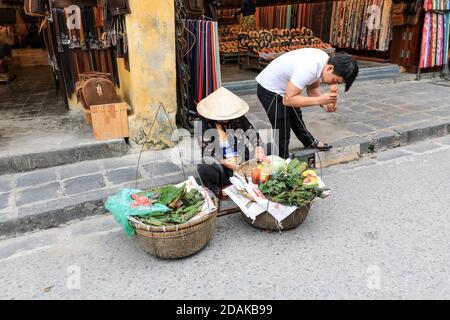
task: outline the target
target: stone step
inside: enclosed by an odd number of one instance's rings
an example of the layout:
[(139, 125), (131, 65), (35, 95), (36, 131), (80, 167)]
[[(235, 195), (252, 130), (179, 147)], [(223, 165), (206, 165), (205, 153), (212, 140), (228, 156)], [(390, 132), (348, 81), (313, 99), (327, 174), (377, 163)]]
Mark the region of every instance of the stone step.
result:
[(0, 176), (0, 237), (33, 231), (39, 229), (45, 229), (66, 223), (72, 220), (105, 213), (104, 203), (108, 196), (113, 194), (124, 188), (132, 188), (145, 189), (162, 185), (178, 183), (184, 180), (190, 175), (196, 177), (195, 166), (191, 165), (185, 166), (183, 171), (180, 163), (171, 162), (173, 155), (171, 150), (143, 153), (138, 167), (138, 153), (112, 159), (102, 159), (37, 170), (32, 172), (13, 174)]
[(90, 143), (68, 148), (56, 148), (52, 150), (40, 152), (22, 154), (4, 155), (0, 155), (0, 175), (24, 172), (64, 165), (85, 161), (123, 156), (129, 152), (129, 147), (123, 138), (106, 141), (92, 141)]

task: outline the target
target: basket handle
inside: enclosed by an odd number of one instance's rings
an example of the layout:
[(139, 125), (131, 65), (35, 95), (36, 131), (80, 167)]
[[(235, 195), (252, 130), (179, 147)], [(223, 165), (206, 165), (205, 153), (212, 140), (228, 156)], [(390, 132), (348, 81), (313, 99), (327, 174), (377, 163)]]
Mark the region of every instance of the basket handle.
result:
[[(174, 127), (171, 122), (167, 112), (163, 104), (161, 102), (152, 123), (143, 143), (140, 151), (136, 168), (135, 184), (135, 188), (137, 189), (138, 181), (138, 172), (142, 153), (145, 146), (149, 142), (148, 139), (153, 128), (159, 113), (162, 109), (169, 123), (171, 130), (173, 136), (175, 134), (177, 138), (179, 138)], [(178, 139), (177, 143), (177, 147), (184, 179), (187, 179), (185, 169), (184, 170), (185, 165), (181, 153), (180, 145)], [(196, 167), (195, 171), (199, 179), (203, 191), (206, 193), (207, 187), (206, 189), (197, 168)], [(212, 211), (210, 205), (206, 198), (206, 194), (204, 194), (208, 210), (208, 211)], [(157, 162), (153, 161), (150, 171), (150, 176), (152, 176), (153, 167), (155, 162)], [(156, 153), (155, 155), (155, 160), (156, 160)]]

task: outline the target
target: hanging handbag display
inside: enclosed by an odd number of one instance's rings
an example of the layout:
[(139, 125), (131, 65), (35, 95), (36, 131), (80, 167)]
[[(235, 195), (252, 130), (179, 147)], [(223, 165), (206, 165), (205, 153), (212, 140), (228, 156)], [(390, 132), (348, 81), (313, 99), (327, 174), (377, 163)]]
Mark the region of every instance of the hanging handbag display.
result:
[[(6, 26), (0, 26), (0, 48), (1, 48), (5, 45), (11, 46), (14, 45), (15, 41), (14, 36), (14, 31), (12, 26), (8, 25)], [(0, 50), (0, 58), (3, 58), (4, 56), (3, 57)]]
[(16, 19), (15, 16), (15, 11), (12, 7), (8, 7), (4, 6), (6, 7), (0, 7), (0, 24), (14, 24)]
[(76, 5), (80, 7), (80, 8), (87, 7), (92, 7), (97, 5), (97, 0), (51, 0), (52, 2), (52, 6), (56, 8), (64, 8), (68, 7), (72, 5)]
[(47, 1), (43, 0), (25, 0), (24, 3), (24, 10), (27, 15), (34, 16), (45, 16), (48, 10), (47, 9)]
[(204, 0), (184, 0), (184, 7), (186, 11), (186, 15), (189, 17), (198, 17), (204, 15), (205, 11), (204, 7)]
[(400, 26), (405, 24), (406, 22), (406, 18), (404, 14), (406, 7), (407, 4), (404, 2), (400, 2), (398, 3), (394, 3), (392, 7), (392, 25), (395, 26)]
[(109, 12), (111, 16), (117, 16), (119, 15), (130, 14), (131, 12), (129, 5), (128, 0), (107, 0), (108, 4)]

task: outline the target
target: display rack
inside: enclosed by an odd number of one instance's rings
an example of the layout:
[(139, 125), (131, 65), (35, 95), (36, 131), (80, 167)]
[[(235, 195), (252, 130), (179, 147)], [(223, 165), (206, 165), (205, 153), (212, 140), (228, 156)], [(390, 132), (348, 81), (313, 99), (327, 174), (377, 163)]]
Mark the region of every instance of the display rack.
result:
[[(253, 52), (249, 51), (243, 53), (239, 50), (238, 60), (239, 68), (253, 69), (262, 70), (272, 61), (283, 54), (288, 52), (274, 53), (263, 53), (257, 54)], [(336, 51), (334, 47), (329, 49), (320, 49), (324, 51), (329, 55), (333, 56)], [(239, 43), (237, 48), (239, 49)]]
[(224, 65), (225, 64), (229, 62), (238, 62), (238, 55), (237, 53), (231, 54), (222, 54), (221, 52), (220, 57), (220, 63)]
[(262, 61), (261, 57), (258, 55), (249, 51), (245, 53), (238, 52), (238, 62), (239, 68), (262, 70), (269, 63), (266, 61)]

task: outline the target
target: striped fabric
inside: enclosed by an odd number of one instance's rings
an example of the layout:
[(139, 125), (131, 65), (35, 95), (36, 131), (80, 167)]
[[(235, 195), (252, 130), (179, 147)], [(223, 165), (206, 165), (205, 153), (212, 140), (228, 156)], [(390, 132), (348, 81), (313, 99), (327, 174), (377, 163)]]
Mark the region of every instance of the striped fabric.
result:
[(218, 23), (213, 21), (197, 20), (186, 20), (186, 27), (189, 31), (187, 34), (187, 40), (188, 46), (191, 50), (187, 54), (186, 59), (191, 77), (189, 87), (189, 104), (190, 112), (196, 114), (196, 107), (197, 103), (221, 86), (221, 80), (218, 37)]
[(422, 36), (421, 54), (420, 59), (419, 68), (428, 68), (437, 66), (441, 66), (448, 63), (450, 28), (450, 0), (424, 0), (425, 17)]
[(330, 37), (329, 42), (335, 46), (343, 48), (350, 48), (360, 50), (366, 50), (387, 51), (389, 48), (389, 43), (391, 39), (391, 20), (392, 0), (345, 0), (341, 1), (334, 1), (332, 6), (331, 23), (329, 35)]
[(265, 29), (272, 29), (276, 28), (281, 29), (288, 29), (305, 27), (312, 30), (314, 34), (325, 42), (328, 42), (329, 35), (333, 2), (329, 1), (323, 1), (325, 2), (313, 3), (307, 3), (291, 5), (280, 5), (274, 6), (258, 7), (256, 13), (258, 28)]

